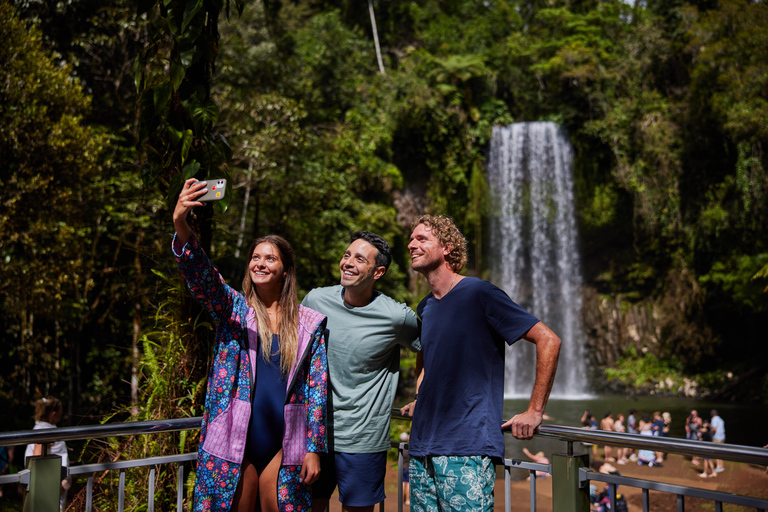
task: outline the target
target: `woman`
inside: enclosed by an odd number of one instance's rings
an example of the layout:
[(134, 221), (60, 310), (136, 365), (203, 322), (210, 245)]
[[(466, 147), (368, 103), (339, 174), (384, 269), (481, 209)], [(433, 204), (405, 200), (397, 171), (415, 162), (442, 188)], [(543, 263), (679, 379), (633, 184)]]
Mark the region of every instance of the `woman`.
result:
[(324, 335), (325, 316), (297, 304), (296, 273), (292, 248), (283, 238), (272, 235), (255, 240), (249, 251), (249, 262), (241, 294), (227, 286), (196, 240), (187, 222), (187, 215), (194, 206), (203, 206), (197, 199), (206, 192), (206, 183), (189, 179), (183, 186), (173, 216), (176, 232), (173, 249), (179, 269), (194, 296), (210, 313), (216, 323), (216, 341), (200, 435), (194, 511), (231, 510), (253, 512), (258, 501), (263, 511), (303, 511), (311, 508), (311, 485), (318, 477), (320, 469), (318, 453), (327, 451), (325, 422), (327, 387), (327, 366)]
[[(35, 403), (35, 424), (32, 430), (56, 428), (58, 423), (61, 419), (63, 412), (63, 408), (62, 404), (57, 398), (39, 398)], [(46, 450), (47, 454), (61, 456), (61, 467), (68, 467), (68, 451), (65, 441), (58, 441), (48, 445)], [(61, 480), (60, 493), (60, 510), (65, 511), (68, 491), (71, 487), (72, 477), (68, 476)], [(40, 444), (28, 444), (25, 451), (25, 465), (30, 457), (43, 455), (43, 446)]]
[[(717, 476), (714, 464), (710, 457), (704, 457), (703, 472), (699, 474), (699, 478), (713, 478)], [(710, 430), (710, 426), (707, 422), (699, 429), (699, 436), (701, 441), (707, 442), (711, 442), (712, 438)]]
[[(618, 433), (626, 433), (626, 428), (624, 424), (625, 420), (624, 415), (620, 413), (614, 423), (614, 431)], [(629, 460), (627, 457), (628, 448), (622, 447), (617, 448), (617, 463), (622, 465), (626, 464)]]
[[(646, 464), (650, 467), (661, 466), (657, 459), (656, 454), (650, 450), (639, 450), (638, 455), (638, 465)], [(643, 414), (639, 424), (640, 435), (647, 436), (655, 436), (652, 429), (653, 425), (649, 414)]]

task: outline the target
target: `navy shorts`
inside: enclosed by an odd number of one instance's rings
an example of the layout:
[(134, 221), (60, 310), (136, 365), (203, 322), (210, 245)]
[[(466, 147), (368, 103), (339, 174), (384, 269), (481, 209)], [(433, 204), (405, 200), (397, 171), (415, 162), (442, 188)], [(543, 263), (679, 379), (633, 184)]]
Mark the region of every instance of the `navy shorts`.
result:
[(319, 478), (312, 486), (313, 499), (329, 499), (338, 485), (339, 491), (339, 501), (346, 506), (355, 507), (371, 506), (380, 503), (386, 498), (384, 490), (384, 482), (386, 473), (387, 451), (382, 452), (354, 454), (337, 452), (329, 454), (321, 454), (321, 469)]

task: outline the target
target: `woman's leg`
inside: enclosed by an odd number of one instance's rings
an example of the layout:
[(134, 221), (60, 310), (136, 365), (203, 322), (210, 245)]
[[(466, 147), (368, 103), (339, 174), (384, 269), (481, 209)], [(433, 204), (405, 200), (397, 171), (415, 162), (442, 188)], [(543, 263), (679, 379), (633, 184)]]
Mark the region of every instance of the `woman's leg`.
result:
[(241, 467), (241, 473), (231, 510), (234, 512), (253, 512), (255, 509), (259, 491), (259, 476), (256, 467), (245, 457)]
[(277, 493), (277, 487), (278, 475), (282, 458), (282, 450), (280, 450), (261, 473), (258, 480), (259, 486), (259, 496), (262, 512), (278, 512)]

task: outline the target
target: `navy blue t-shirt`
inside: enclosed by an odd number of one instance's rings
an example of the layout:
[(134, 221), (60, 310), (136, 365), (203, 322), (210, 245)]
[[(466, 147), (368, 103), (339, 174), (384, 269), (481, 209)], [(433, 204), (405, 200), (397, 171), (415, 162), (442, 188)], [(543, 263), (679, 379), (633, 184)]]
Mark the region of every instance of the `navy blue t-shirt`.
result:
[(476, 278), (466, 277), (457, 283), (451, 291), (440, 300), (430, 294), (421, 301), (417, 310), (422, 322), (421, 340), (424, 363), (424, 375), (414, 413), (409, 446), (411, 456), (478, 455), (500, 458), (504, 456), (504, 442), (501, 430), (503, 398), (505, 342), (510, 345), (519, 339), (538, 322), (536, 318), (512, 301), (505, 292), (490, 283)]

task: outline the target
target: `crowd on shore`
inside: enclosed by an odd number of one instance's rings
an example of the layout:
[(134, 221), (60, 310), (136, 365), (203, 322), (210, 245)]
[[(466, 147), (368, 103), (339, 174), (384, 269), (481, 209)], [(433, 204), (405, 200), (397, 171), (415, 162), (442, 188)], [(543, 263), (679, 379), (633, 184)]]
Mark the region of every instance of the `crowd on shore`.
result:
[[(670, 413), (657, 411), (640, 415), (633, 407), (627, 417), (620, 413), (614, 418), (612, 412), (607, 411), (599, 422), (589, 410), (585, 411), (580, 420), (584, 428), (622, 433), (637, 434), (647, 436), (670, 437), (672, 418)], [(725, 443), (725, 422), (713, 408), (708, 421), (700, 416), (696, 410), (692, 410), (685, 421), (686, 439), (720, 443)], [(604, 450), (604, 461), (621, 465), (633, 462), (650, 467), (661, 467), (666, 457), (666, 453), (649, 450), (635, 450), (630, 448), (605, 445)], [(700, 478), (713, 478), (725, 469), (722, 460), (694, 457), (691, 463), (702, 468)], [(586, 444), (591, 447), (593, 458), (598, 459), (598, 446), (594, 444)]]

